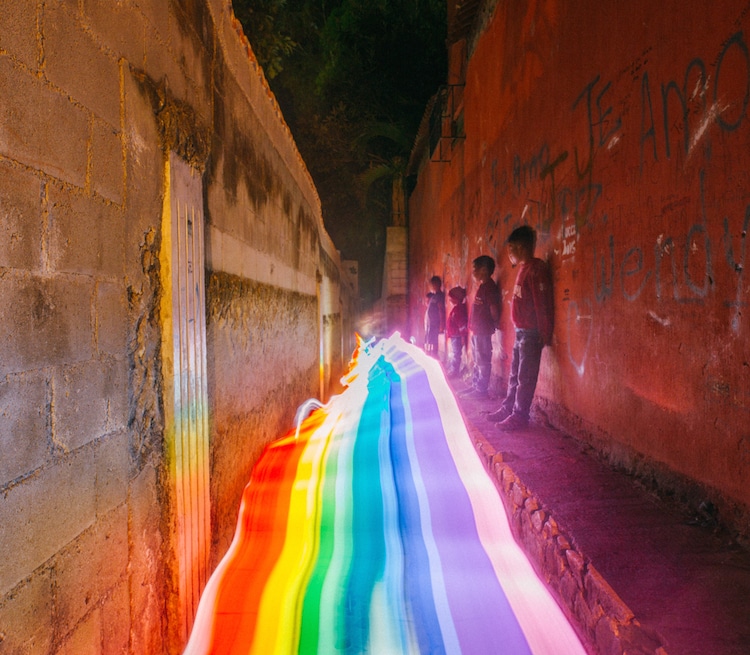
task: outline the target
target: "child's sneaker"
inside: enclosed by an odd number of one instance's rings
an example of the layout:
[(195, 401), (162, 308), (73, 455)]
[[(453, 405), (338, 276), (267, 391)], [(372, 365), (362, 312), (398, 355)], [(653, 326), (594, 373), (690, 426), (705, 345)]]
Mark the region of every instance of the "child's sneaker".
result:
[(486, 417), (488, 421), (498, 423), (505, 421), (513, 412), (502, 407), (497, 410), (493, 412), (488, 413)]
[(499, 423), (500, 430), (508, 432), (522, 430), (528, 428), (528, 419), (524, 419), (518, 415), (512, 414), (507, 418)]

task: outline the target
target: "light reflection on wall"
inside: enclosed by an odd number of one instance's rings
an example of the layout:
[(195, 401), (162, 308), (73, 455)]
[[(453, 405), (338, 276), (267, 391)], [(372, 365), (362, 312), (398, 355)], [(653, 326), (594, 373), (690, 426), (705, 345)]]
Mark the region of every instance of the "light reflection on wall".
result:
[(322, 653), (428, 653), (581, 655), (585, 652), (570, 625), (512, 538), (501, 500), (474, 450), (454, 398), (437, 362), (397, 336), (361, 347), (346, 378), (346, 390), (308, 418), (296, 438), (294, 432), (268, 446), (245, 488), (235, 539), (205, 588), (186, 653)]

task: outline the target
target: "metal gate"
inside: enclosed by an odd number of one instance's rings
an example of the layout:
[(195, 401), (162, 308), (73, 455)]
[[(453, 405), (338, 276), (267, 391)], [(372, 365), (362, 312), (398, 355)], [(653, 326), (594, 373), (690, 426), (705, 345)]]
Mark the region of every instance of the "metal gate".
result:
[(167, 162), (162, 239), (162, 279), (164, 286), (162, 303), (163, 351), (166, 435), (174, 508), (173, 540), (178, 592), (179, 631), (182, 643), (187, 640), (200, 597), (208, 576), (210, 540), (209, 459), (209, 437), (207, 420), (204, 231), (202, 176), (172, 152)]

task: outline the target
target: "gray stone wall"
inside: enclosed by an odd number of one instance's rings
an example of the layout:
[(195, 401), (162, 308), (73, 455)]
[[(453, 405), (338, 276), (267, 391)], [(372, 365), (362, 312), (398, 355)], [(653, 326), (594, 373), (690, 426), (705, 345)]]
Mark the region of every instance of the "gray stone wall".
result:
[[(171, 624), (174, 600), (173, 502), (165, 459), (160, 255), (165, 159), (172, 150), (203, 174), (206, 223), (209, 385), (213, 562), (223, 554), (235, 526), (238, 498), (262, 446), (288, 428), (297, 403), (320, 392), (318, 345), (323, 317), (337, 314), (319, 301), (320, 279), (329, 290), (326, 302), (336, 308), (353, 306), (340, 287), (338, 254), (323, 230), (318, 197), (274, 100), (226, 2), (215, 0), (80, 0), (29, 0), (0, 4), (0, 444), (0, 653), (180, 653), (180, 635)], [(330, 381), (349, 356), (343, 346), (326, 354)]]
[(228, 548), (233, 536), (243, 489), (249, 479), (251, 469), (267, 443), (291, 428), (296, 406), (310, 396), (318, 396), (317, 337), (317, 309), (315, 296), (296, 293), (223, 273), (212, 273), (207, 284), (207, 328), (213, 356), (209, 359), (209, 387), (223, 390), (210, 396), (213, 423), (211, 495), (214, 530), (214, 565)]

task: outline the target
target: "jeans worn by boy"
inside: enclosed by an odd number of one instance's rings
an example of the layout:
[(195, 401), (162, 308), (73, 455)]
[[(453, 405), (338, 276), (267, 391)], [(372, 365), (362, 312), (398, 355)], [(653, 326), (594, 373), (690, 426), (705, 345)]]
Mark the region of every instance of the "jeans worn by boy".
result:
[(447, 373), (449, 377), (455, 377), (459, 375), (461, 366), (464, 337), (460, 336), (448, 337), (448, 352)]
[(511, 414), (527, 422), (539, 374), (541, 356), (544, 344), (538, 331), (532, 330), (516, 329), (512, 362), (506, 397), (500, 409), (509, 415)]
[(472, 383), (473, 389), (480, 393), (486, 393), (489, 386), (491, 372), (492, 352), (492, 348), (491, 335), (473, 334), (471, 338), (474, 362), (474, 366)]

